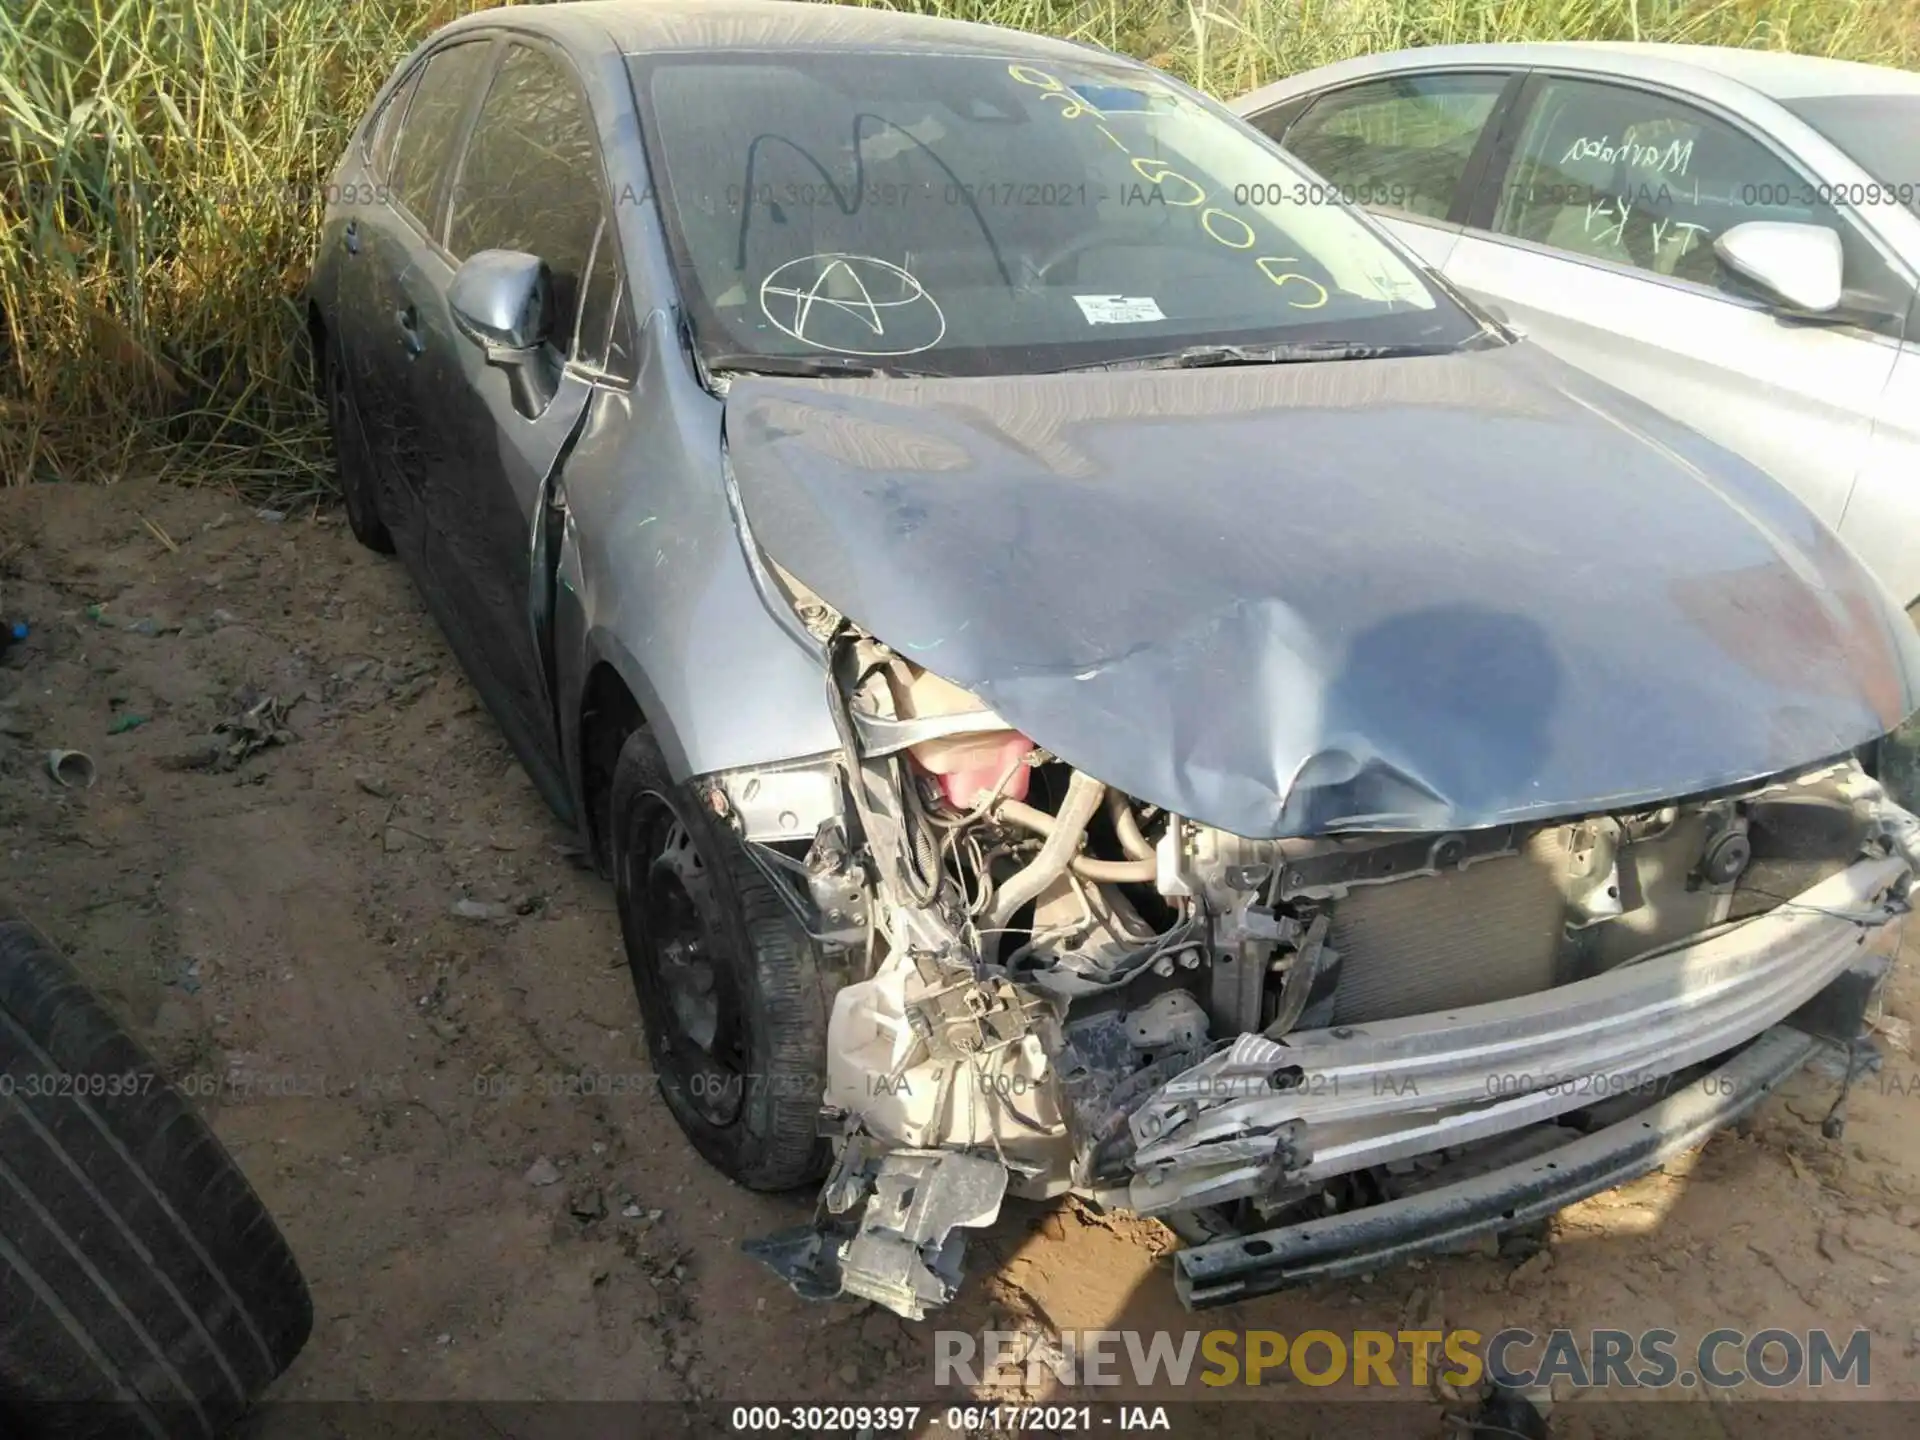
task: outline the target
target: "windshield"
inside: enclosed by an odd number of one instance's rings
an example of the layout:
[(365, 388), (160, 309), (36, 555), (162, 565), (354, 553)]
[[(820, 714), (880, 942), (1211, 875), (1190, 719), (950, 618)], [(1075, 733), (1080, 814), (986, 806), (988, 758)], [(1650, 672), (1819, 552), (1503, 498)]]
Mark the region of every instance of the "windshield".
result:
[(1920, 216), (1920, 183), (1912, 174), (1913, 158), (1920, 153), (1920, 94), (1878, 95), (1853, 94), (1783, 99), (1781, 104), (1815, 129), (1879, 182), (1886, 192), (1883, 198), (1892, 199)]
[(753, 357), (823, 369), (867, 364), (890, 371), (947, 375), (1031, 373), (1159, 355), (1196, 345), (1341, 344), (1443, 349), (1479, 336), (1480, 324), (1268, 142), (1204, 101), (1136, 66), (1013, 62), (1003, 56), (805, 52), (699, 53), (633, 59), (660, 207), (700, 351), (710, 363), (751, 370)]

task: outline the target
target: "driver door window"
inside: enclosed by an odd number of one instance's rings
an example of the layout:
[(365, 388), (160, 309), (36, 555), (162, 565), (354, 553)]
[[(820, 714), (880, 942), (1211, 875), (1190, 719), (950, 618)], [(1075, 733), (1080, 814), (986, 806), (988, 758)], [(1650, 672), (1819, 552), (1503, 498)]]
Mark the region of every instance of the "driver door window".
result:
[(569, 354), (596, 237), (605, 211), (603, 182), (591, 117), (584, 97), (560, 61), (533, 47), (514, 43), (504, 57), (482, 103), (455, 184), (447, 242), (448, 250), (459, 260), (485, 249), (513, 250), (536, 255), (547, 263), (552, 275), (555, 324), (550, 340), (562, 355)]

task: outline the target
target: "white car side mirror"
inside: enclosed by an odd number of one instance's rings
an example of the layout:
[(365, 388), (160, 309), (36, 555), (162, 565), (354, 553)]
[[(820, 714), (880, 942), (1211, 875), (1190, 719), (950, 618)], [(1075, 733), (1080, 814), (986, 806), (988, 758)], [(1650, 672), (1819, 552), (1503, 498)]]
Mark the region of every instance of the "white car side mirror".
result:
[(1715, 253), (1728, 267), (1794, 309), (1812, 314), (1835, 310), (1842, 298), (1843, 254), (1839, 234), (1821, 225), (1749, 220), (1723, 231), (1713, 242)]

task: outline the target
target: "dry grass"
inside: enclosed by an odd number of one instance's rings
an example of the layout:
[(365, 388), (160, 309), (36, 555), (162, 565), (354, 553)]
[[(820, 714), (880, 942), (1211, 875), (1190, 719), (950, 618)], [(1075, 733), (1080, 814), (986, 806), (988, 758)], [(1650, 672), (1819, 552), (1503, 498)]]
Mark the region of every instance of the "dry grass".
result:
[[(328, 484), (319, 417), (308, 393), (299, 297), (320, 207), (317, 195), (357, 113), (397, 59), (429, 31), (476, 4), (468, 0), (14, 0), (0, 15), (0, 480), (108, 478), (135, 470), (288, 495)], [(1079, 36), (1148, 59), (1225, 96), (1293, 71), (1364, 51), (1452, 41), (1638, 37), (1791, 49), (1920, 66), (1920, 0), (1189, 0), (873, 0), (909, 9)]]

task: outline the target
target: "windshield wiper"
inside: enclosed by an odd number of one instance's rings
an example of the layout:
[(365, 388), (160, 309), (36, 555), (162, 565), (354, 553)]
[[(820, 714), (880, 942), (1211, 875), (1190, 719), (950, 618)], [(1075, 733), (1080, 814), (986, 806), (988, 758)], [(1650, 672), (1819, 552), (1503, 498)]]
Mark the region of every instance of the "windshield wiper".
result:
[(1213, 344), (1192, 345), (1176, 351), (1140, 356), (1094, 365), (1067, 367), (1071, 371), (1201, 368), (1395, 358), (1444, 354), (1460, 348), (1457, 344), (1368, 344), (1334, 341), (1304, 341), (1257, 345)]
[(825, 353), (799, 356), (773, 354), (727, 353), (705, 359), (706, 368), (712, 373), (724, 372), (792, 377), (841, 377), (858, 378), (884, 376), (901, 373), (884, 369), (865, 358)]

